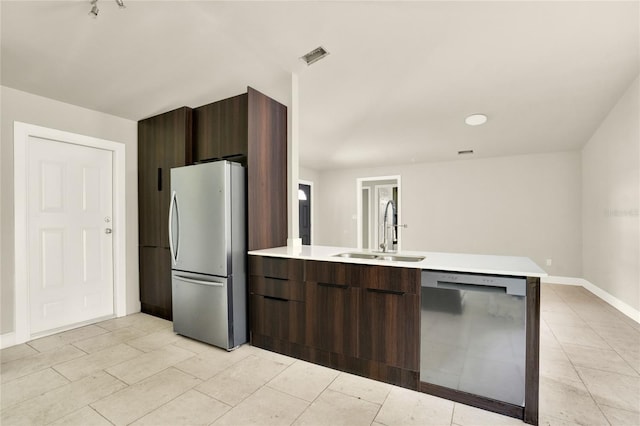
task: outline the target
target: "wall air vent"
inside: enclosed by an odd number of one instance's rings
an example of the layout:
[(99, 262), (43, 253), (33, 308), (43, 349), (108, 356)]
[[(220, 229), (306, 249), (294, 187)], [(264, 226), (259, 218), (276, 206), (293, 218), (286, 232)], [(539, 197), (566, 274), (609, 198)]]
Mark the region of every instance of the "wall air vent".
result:
[(308, 65), (310, 65), (316, 62), (325, 57), (330, 53), (326, 50), (321, 46), (320, 46), (308, 53), (301, 57), (300, 59), (304, 60), (307, 64)]
[(458, 155), (463, 155), (472, 154), (475, 152), (472, 150), (460, 150), (459, 152), (458, 150)]

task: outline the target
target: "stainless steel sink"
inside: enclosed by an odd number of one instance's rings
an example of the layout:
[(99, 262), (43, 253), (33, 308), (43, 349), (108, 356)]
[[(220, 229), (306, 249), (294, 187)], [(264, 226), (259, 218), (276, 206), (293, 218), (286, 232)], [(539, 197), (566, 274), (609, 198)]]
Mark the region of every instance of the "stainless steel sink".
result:
[(351, 258), (361, 259), (376, 260), (391, 261), (414, 262), (420, 262), (426, 258), (423, 256), (416, 256), (398, 255), (387, 253), (382, 253), (376, 254), (370, 253), (348, 252), (337, 254), (336, 253), (335, 257)]
[(377, 256), (372, 254), (364, 253), (341, 253), (333, 256), (336, 256), (334, 257), (352, 258), (363, 259), (367, 259), (372, 260), (377, 258)]
[(423, 256), (417, 256), (395, 255), (378, 255), (377, 254), (376, 259), (381, 260), (395, 261), (410, 262), (419, 262), (425, 259), (425, 257)]

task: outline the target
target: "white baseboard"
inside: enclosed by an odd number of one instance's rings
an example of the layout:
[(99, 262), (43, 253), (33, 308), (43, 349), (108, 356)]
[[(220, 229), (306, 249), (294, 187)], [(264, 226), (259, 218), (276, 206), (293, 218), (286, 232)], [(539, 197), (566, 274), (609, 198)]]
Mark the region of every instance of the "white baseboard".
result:
[(543, 284), (553, 284), (568, 285), (579, 286), (583, 285), (583, 279), (581, 278), (570, 277), (556, 276), (548, 276), (540, 279)]
[(640, 311), (634, 308), (607, 292), (585, 279), (572, 277), (549, 276), (541, 278), (541, 282), (547, 284), (553, 284), (568, 285), (581, 286), (612, 306), (628, 317), (637, 322), (640, 323)]
[(640, 323), (640, 311), (632, 307), (626, 303), (622, 301), (588, 281), (583, 279), (583, 287), (615, 308), (624, 314), (638, 323)]
[(15, 332), (8, 332), (10, 333), (1, 334), (0, 337), (0, 349), (3, 349), (15, 345)]

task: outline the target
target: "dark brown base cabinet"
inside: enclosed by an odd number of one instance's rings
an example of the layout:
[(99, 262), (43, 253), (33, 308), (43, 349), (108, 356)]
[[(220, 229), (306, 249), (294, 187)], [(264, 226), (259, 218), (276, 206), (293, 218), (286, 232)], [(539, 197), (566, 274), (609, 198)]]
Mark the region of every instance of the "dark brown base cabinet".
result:
[(389, 293), (378, 290), (365, 289), (360, 292), (361, 304), (359, 311), (359, 334), (358, 357), (381, 362), (385, 364), (414, 371), (419, 371), (419, 355), (415, 349), (417, 345), (410, 346), (405, 342), (419, 342), (419, 296), (414, 294)]
[(307, 300), (305, 321), (306, 319), (306, 343), (309, 347), (353, 357), (357, 356), (357, 321), (353, 321), (353, 313), (357, 312), (358, 302), (357, 290), (346, 285), (340, 285), (325, 283), (305, 282)]
[[(419, 377), (419, 304), (420, 270), (325, 262), (250, 256), (251, 326), (252, 345), (341, 370), (417, 390)], [(296, 272), (288, 275), (285, 271), (287, 265), (293, 266)]]
[(169, 248), (157, 247), (139, 247), (140, 283), (140, 290), (141, 308), (142, 312), (170, 320), (172, 319), (172, 298), (171, 275), (171, 257)]
[(421, 271), (417, 269), (363, 265), (260, 256), (250, 256), (251, 332), (251, 343), (255, 346), (332, 368), (416, 390), (517, 418), (534, 425), (538, 424), (539, 310), (540, 278), (527, 278), (527, 334), (525, 392), (525, 407), (518, 406), (420, 381), (420, 303)]

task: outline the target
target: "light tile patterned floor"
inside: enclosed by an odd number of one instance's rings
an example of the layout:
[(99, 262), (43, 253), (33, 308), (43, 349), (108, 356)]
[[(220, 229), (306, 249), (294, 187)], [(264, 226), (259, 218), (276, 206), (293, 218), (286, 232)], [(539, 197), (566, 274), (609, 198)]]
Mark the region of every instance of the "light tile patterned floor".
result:
[[(460, 425), (519, 425), (520, 421), (442, 399), (333, 370), (245, 345), (230, 353), (173, 334), (171, 323), (142, 313), (91, 325), (1, 350), (1, 425), (172, 425)], [(542, 292), (540, 409), (541, 425), (640, 425), (640, 326), (580, 287), (543, 285)]]

